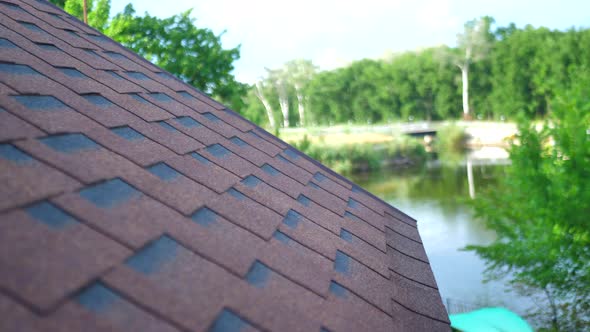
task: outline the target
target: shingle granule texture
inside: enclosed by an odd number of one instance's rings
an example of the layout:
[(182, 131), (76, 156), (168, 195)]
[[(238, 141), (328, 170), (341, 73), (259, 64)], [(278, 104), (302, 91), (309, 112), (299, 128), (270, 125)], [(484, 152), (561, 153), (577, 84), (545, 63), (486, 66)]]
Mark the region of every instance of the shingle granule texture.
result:
[(228, 109), (43, 0), (1, 0), (0, 13), (0, 331), (450, 331), (449, 321), (414, 220)]

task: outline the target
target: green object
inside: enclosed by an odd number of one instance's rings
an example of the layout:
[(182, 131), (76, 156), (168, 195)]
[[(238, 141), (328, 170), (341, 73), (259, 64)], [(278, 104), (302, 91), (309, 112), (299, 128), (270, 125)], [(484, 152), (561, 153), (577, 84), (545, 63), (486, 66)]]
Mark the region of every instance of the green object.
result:
[(502, 331), (511, 332), (533, 332), (533, 330), (525, 320), (510, 310), (503, 308), (485, 308), (466, 313), (450, 315), (451, 326), (455, 329), (465, 332), (498, 332)]

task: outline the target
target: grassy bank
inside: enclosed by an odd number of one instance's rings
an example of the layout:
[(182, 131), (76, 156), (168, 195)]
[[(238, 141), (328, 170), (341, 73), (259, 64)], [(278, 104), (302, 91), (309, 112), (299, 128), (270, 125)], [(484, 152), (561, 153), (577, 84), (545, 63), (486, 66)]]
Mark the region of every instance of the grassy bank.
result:
[(323, 163), (338, 172), (347, 174), (374, 171), (386, 168), (398, 168), (421, 165), (432, 155), (428, 152), (434, 152), (441, 158), (450, 160), (463, 158), (468, 136), (464, 126), (448, 123), (440, 128), (434, 141), (427, 140), (393, 133), (400, 131), (394, 125), (390, 128), (375, 126), (357, 126), (353, 125), (325, 127), (301, 128), (290, 128), (280, 132), (281, 138), (292, 144), (313, 158)]
[(407, 137), (397, 137), (386, 142), (376, 143), (347, 143), (339, 142), (339, 144), (322, 142), (313, 143), (305, 136), (303, 140), (293, 143), (297, 148), (311, 157), (323, 163), (337, 172), (342, 173), (364, 172), (377, 170), (388, 167), (404, 167), (421, 164), (427, 159), (427, 153), (424, 146), (418, 139)]

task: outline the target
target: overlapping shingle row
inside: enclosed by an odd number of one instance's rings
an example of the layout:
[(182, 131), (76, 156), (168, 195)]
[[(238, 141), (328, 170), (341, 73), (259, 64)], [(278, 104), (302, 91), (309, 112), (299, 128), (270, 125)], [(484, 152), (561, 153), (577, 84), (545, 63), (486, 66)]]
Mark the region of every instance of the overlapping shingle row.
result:
[(1, 0), (0, 5), (0, 318), (0, 331), (264, 331), (449, 331), (448, 319), (418, 233), (415, 221), (195, 90), (42, 0)]

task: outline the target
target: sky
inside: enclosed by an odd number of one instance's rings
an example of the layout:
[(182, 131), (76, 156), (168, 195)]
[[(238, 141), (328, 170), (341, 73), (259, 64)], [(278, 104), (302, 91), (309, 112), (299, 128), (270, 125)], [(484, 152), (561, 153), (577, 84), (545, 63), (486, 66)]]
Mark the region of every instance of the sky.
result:
[(461, 32), (465, 21), (487, 15), (495, 19), (497, 26), (505, 26), (512, 22), (521, 28), (527, 24), (563, 30), (573, 27), (590, 27), (590, 0), (363, 0), (359, 1), (341, 0), (301, 0), (291, 1), (269, 0), (179, 0), (166, 1), (158, 0), (112, 0), (112, 14), (120, 12), (128, 3), (132, 3), (138, 14), (146, 12), (159, 17), (168, 17), (192, 8), (197, 27), (210, 29), (217, 34), (224, 32), (221, 39), (224, 48), (232, 48), (240, 45), (241, 58), (235, 62), (234, 74), (239, 82), (252, 83), (265, 74), (265, 68), (277, 68), (287, 61), (299, 58), (310, 59), (323, 70), (333, 69), (364, 58), (379, 58), (390, 52), (395, 53), (443, 44), (455, 46), (457, 33)]

